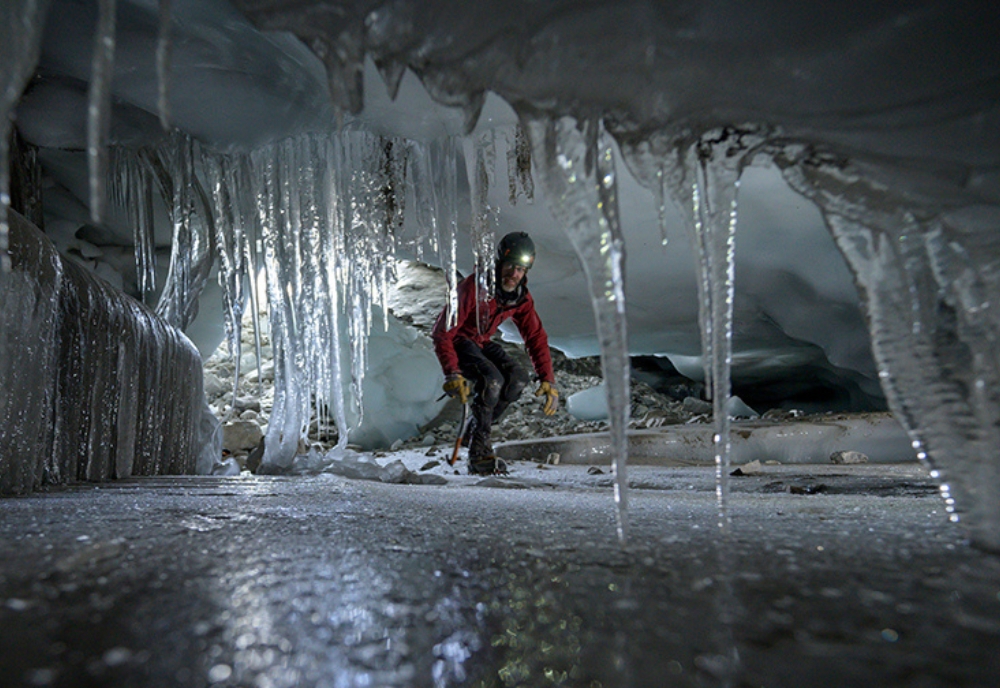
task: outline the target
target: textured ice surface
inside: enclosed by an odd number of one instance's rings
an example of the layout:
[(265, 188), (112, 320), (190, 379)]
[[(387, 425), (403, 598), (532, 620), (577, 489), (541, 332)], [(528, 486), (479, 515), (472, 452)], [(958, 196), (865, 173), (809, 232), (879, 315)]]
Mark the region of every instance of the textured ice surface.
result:
[(168, 473), (191, 473), (219, 454), (218, 422), (209, 413), (202, 394), (202, 361), (190, 341), (144, 307), (74, 264), (60, 257), (42, 233), (12, 212), (12, 269), (0, 275), (0, 386), (5, 390), (0, 399), (0, 492), (27, 492), (40, 485)]

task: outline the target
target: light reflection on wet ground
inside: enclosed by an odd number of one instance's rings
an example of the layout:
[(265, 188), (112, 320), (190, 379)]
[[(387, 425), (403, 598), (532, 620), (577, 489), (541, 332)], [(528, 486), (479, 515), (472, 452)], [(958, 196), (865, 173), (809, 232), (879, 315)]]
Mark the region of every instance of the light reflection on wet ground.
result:
[(607, 489), (493, 489), (466, 484), (441, 487), (354, 482), (334, 477), (142, 479), (0, 500), (0, 673), (10, 685), (221, 686), (711, 686), (729, 684), (726, 658), (737, 649), (741, 662), (732, 685), (839, 685), (986, 686), (1000, 674), (1000, 559), (966, 547), (932, 491), (866, 492), (867, 482), (829, 496), (757, 491), (733, 496), (730, 561), (732, 627), (720, 622), (721, 580), (716, 547), (717, 511), (710, 480), (693, 480), (690, 469), (672, 489), (633, 491), (631, 543), (618, 546)]

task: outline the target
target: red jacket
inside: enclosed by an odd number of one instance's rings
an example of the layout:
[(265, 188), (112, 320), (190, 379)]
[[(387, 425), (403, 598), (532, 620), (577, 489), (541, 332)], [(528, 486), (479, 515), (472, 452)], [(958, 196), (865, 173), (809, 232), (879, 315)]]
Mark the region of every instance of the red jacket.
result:
[(477, 313), (475, 273), (461, 281), (458, 286), (458, 312), (456, 326), (447, 330), (447, 306), (440, 314), (433, 329), (432, 336), (436, 354), (446, 375), (460, 373), (459, 361), (454, 346), (454, 340), (461, 338), (469, 339), (481, 347), (489, 341), (504, 321), (512, 318), (525, 344), (536, 373), (541, 381), (555, 383), (547, 335), (535, 310), (533, 299), (527, 289), (523, 288), (523, 296), (513, 304), (500, 306), (495, 296), (480, 307), (480, 323), (477, 328)]

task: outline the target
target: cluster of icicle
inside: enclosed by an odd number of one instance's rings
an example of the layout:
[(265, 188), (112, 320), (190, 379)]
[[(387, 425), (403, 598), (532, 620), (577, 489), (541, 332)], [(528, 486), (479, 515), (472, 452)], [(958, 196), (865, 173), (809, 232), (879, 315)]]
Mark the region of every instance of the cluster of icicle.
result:
[[(194, 318), (198, 296), (217, 255), (230, 351), (239, 351), (243, 310), (248, 299), (255, 318), (263, 306), (251, 286), (262, 271), (266, 278), (266, 299), (275, 364), (275, 399), (266, 440), (265, 467), (276, 471), (289, 467), (312, 416), (335, 421), (342, 446), (348, 438), (346, 398), (360, 421), (368, 335), (378, 312), (387, 317), (386, 303), (398, 249), (442, 265), (452, 287), (449, 299), (454, 312), (459, 215), (469, 216), (468, 197), (460, 193), (467, 182), (458, 178), (469, 170), (468, 186), (473, 189), (480, 262), (485, 264), (493, 252), (492, 210), (486, 200), (496, 158), (493, 134), (470, 142), (473, 164), (466, 166), (465, 140), (450, 137), (426, 144), (359, 131), (290, 137), (249, 153), (215, 153), (178, 133), (167, 149), (114, 150), (111, 172), (110, 197), (130, 211), (136, 237), (137, 270), (144, 290), (152, 287), (152, 208), (154, 195), (162, 197), (173, 225), (172, 262), (157, 311), (180, 328)], [(401, 232), (409, 198), (414, 205), (410, 213), (418, 228), (415, 236), (404, 240)], [(350, 394), (342, 388), (342, 379), (350, 379)], [(347, 357), (341, 354), (341, 338), (346, 339)]]

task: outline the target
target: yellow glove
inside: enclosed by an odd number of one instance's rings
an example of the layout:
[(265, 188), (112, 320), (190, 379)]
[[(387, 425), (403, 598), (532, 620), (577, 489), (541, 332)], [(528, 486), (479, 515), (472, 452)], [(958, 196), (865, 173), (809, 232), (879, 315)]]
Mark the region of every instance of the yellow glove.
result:
[(548, 416), (554, 414), (558, 407), (558, 400), (559, 394), (554, 385), (548, 382), (543, 382), (542, 381), (534, 396), (546, 395), (545, 404), (543, 408), (543, 413)]
[(467, 379), (459, 374), (448, 375), (443, 387), (444, 392), (450, 397), (458, 397), (463, 405), (467, 403), (471, 396), (471, 387)]

